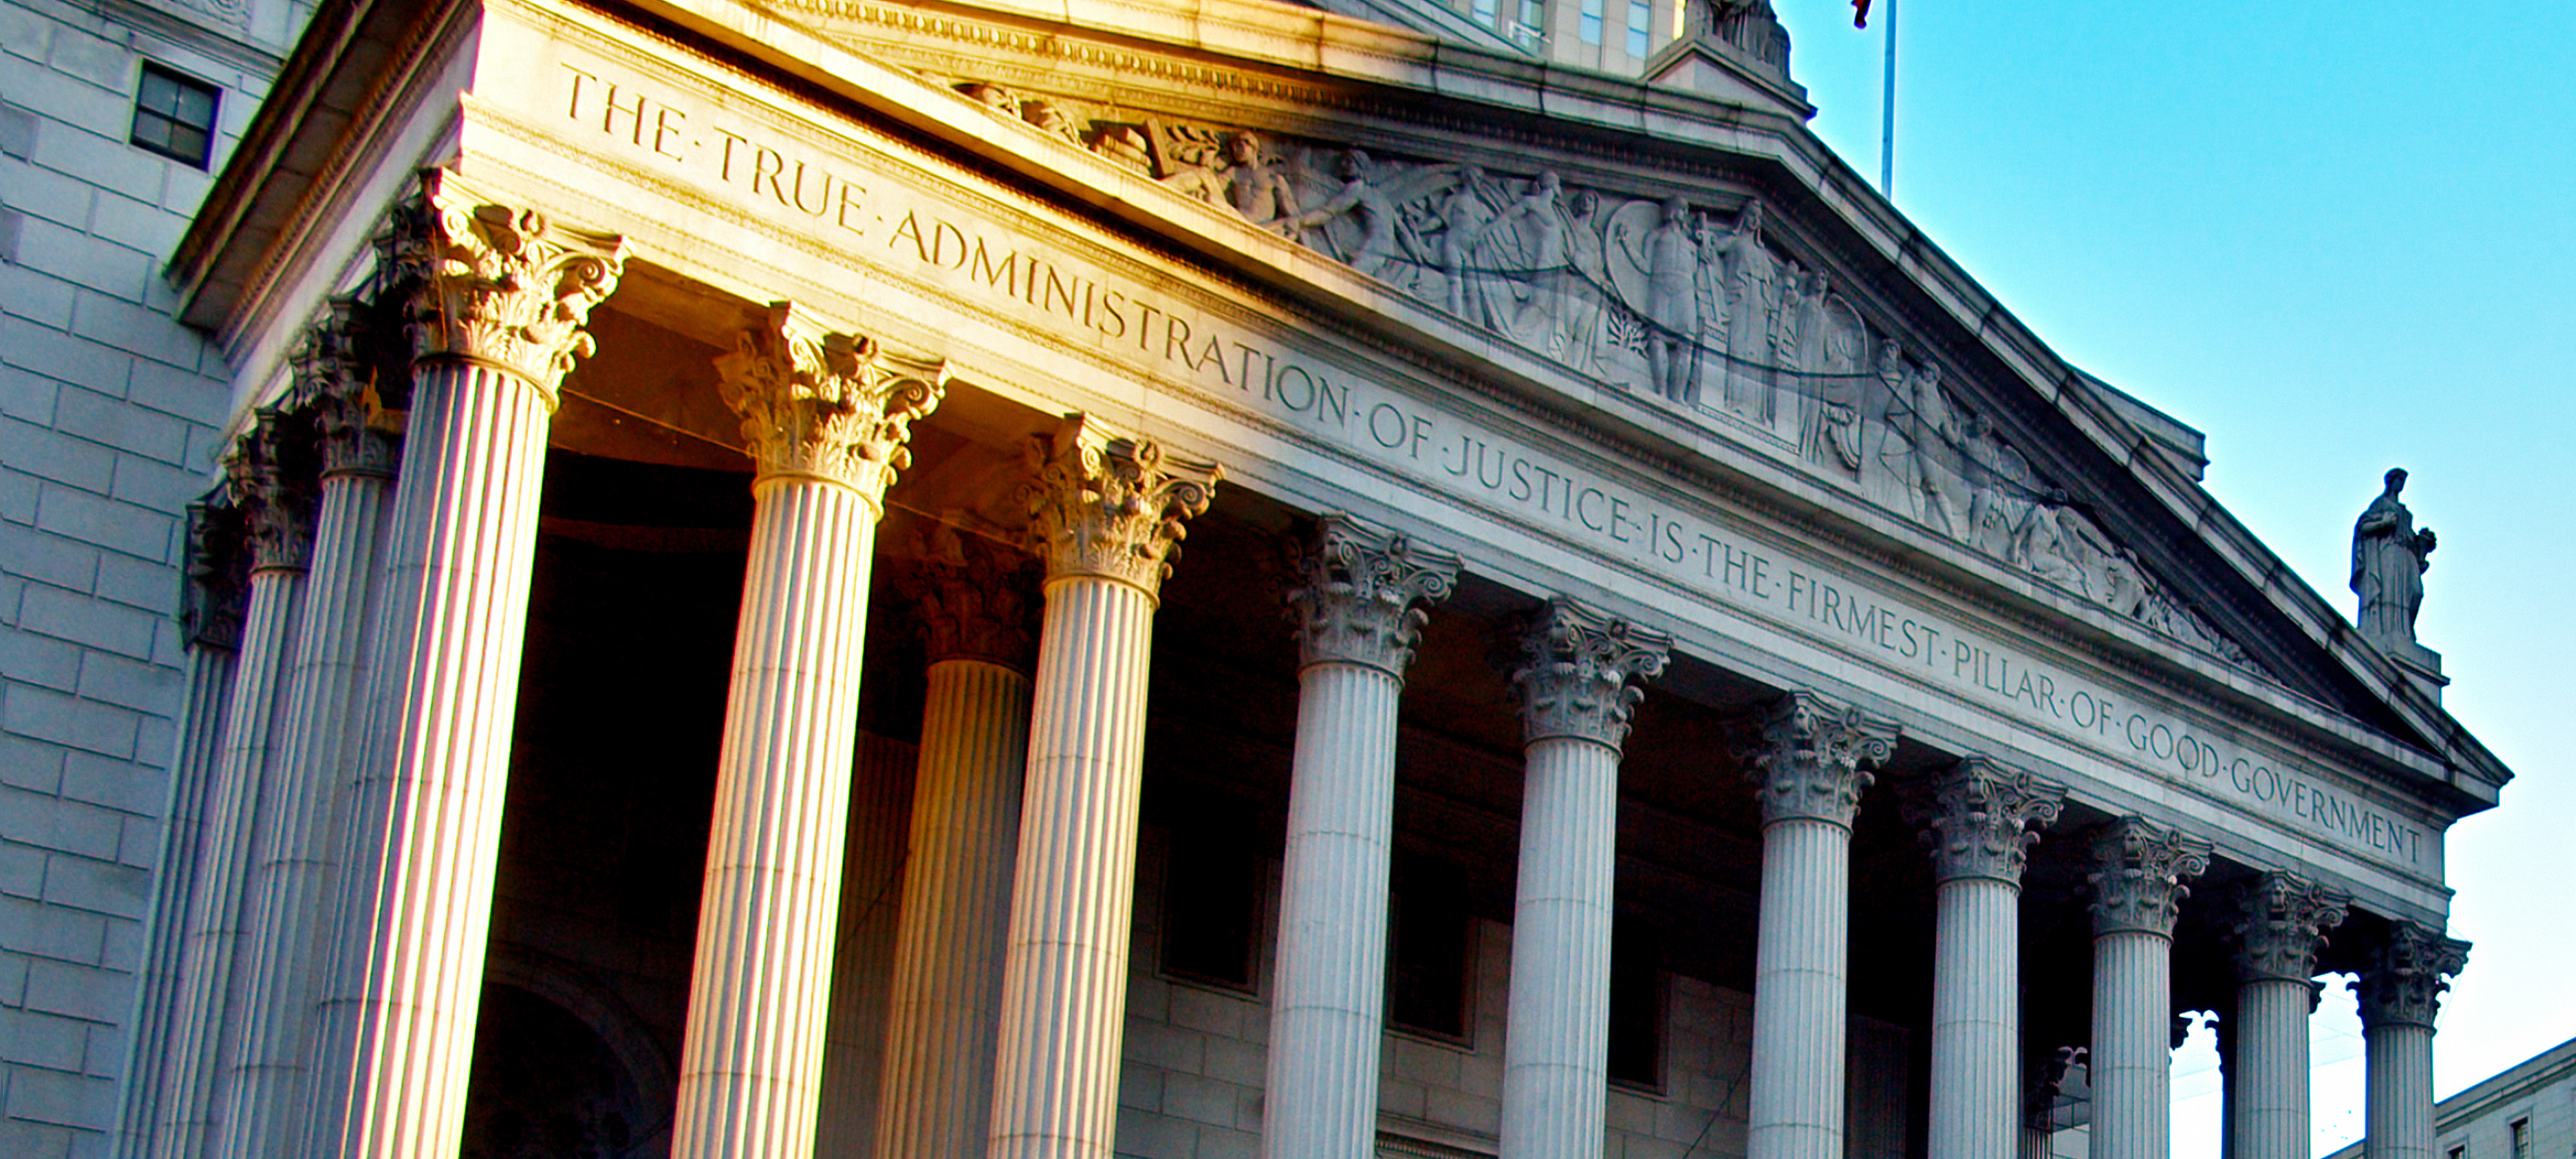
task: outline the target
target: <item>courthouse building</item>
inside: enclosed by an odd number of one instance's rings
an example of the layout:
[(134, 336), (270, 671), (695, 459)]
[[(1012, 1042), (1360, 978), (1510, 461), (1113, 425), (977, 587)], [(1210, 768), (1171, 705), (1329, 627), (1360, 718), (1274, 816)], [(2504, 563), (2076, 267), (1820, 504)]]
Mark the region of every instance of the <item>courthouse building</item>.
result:
[(166, 838), (109, 853), (135, 901), (92, 958), (139, 972), (131, 1008), (94, 1001), (78, 1072), (120, 1093), (63, 1147), (136, 1156), (627, 1156), (1975, 1159), (2041, 1155), (2077, 1126), (2097, 1159), (2162, 1157), (2179, 1012), (2219, 1014), (2231, 1159), (2306, 1159), (2309, 1014), (2323, 973), (2359, 975), (2373, 1159), (2434, 1159), (2433, 1015), (2468, 947), (2445, 936), (2444, 833), (2511, 776), (2441, 705), (2440, 659), (2412, 638), (2426, 553), (2393, 477), (2356, 526), (2350, 622), (2204, 492), (2198, 433), (2062, 361), (1814, 137), (1785, 34), (1763, 2), (1355, 4), (1349, 14), (1254, 0), (1035, 5), (1015, 0), (323, 0), (144, 297), (207, 343), (195, 396), (212, 490), (188, 511), (183, 629), (165, 630), (171, 727), (128, 736), (130, 763), (169, 766)]

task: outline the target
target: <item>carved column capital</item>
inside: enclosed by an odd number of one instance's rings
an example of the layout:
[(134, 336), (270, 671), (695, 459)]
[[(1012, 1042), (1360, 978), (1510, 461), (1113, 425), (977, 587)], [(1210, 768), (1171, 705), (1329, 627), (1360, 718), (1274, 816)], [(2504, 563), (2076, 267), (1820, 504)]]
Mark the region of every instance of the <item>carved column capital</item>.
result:
[(930, 663), (959, 659), (979, 660), (1029, 672), (1035, 648), (1037, 607), (1032, 562), (1024, 554), (978, 537), (962, 535), (945, 523), (934, 526), (919, 542), (918, 557), (900, 584), (914, 604)]
[(2234, 924), (2237, 945), (2234, 960), (2240, 982), (2291, 981), (2312, 985), (2317, 952), (2327, 941), (2323, 931), (2339, 925), (2347, 914), (2350, 898), (2344, 893), (2290, 873), (2268, 871), (2238, 892), (2239, 911)]
[(1922, 830), (1920, 838), (1931, 851), (1938, 881), (1979, 878), (2018, 885), (2026, 866), (2028, 847), (2041, 839), (2033, 829), (2055, 823), (2068, 790), (2063, 786), (1983, 756), (1970, 755), (1941, 773), (1908, 785), (1902, 804), (1909, 819)]
[(1581, 739), (1619, 749), (1628, 733), (1632, 713), (1645, 695), (1638, 685), (1661, 674), (1668, 660), (1671, 638), (1605, 615), (1564, 597), (1552, 598), (1531, 620), (1517, 640), (1508, 681), (1517, 696), (1526, 745), (1549, 739)]
[(183, 595), (182, 622), (191, 646), (237, 652), (246, 609), (248, 561), (245, 527), (239, 509), (220, 495), (189, 504), (185, 569), (187, 582)]
[(292, 393), (311, 413), (318, 437), (323, 477), (351, 475), (390, 478), (395, 472), (406, 415), (385, 405), (373, 360), (360, 352), (365, 339), (361, 306), (349, 298), (334, 298), (305, 334), (290, 358), (295, 385)]
[(1748, 775), (1761, 802), (1765, 824), (1788, 820), (1817, 820), (1848, 828), (1856, 817), (1860, 794), (1875, 780), (1871, 768), (1889, 759), (1900, 730), (1896, 724), (1867, 716), (1856, 707), (1841, 705), (1811, 692), (1793, 691), (1776, 702), (1764, 717), (1749, 748)]
[(311, 423), (301, 414), (269, 408), (258, 411), (253, 428), (242, 435), (224, 461), (227, 486), (247, 532), (252, 570), (305, 570), (312, 536), (313, 496), (311, 484), (314, 455)]
[(2371, 951), (2368, 964), (2353, 983), (2365, 1027), (2384, 1025), (2434, 1026), (2441, 993), (2450, 988), (2448, 979), (2465, 967), (2470, 944), (2408, 921), (2391, 920), (2381, 944)]
[(2139, 817), (2124, 817), (2097, 829), (2094, 842), (2094, 865), (2088, 876), (2093, 895), (2091, 906), (2095, 934), (2148, 933), (2170, 938), (2179, 912), (2179, 902), (2190, 893), (2184, 881), (2205, 872), (2215, 848), (2206, 840), (2154, 825)]
[(723, 400), (741, 417), (741, 431), (756, 463), (757, 479), (809, 478), (847, 486), (877, 505), (911, 457), (907, 446), (911, 422), (932, 413), (942, 400), (950, 372), (947, 362), (910, 358), (885, 350), (875, 340), (821, 330), (790, 303), (773, 303), (762, 325), (739, 337), (736, 352), (716, 360)]
[(1030, 545), (1044, 563), (1048, 580), (1079, 576), (1129, 583), (1154, 599), (1185, 534), (1185, 521), (1205, 511), (1224, 472), (1217, 464), (1182, 459), (1168, 453), (1158, 441), (1115, 436), (1088, 414), (1069, 417), (1053, 435), (1031, 437), (1024, 456), (1032, 477), (1019, 492), (1029, 514)]
[(426, 213), (403, 259), (416, 275), (411, 324), (416, 357), (485, 363), (520, 377), (536, 387), (551, 408), (562, 377), (595, 347), (584, 328), (589, 310), (613, 291), (622, 272), (623, 238), (561, 225), (537, 211), (484, 203), (440, 185), (441, 175), (432, 175)]
[(1402, 679), (1427, 616), (1420, 605), (1444, 599), (1453, 589), (1460, 566), (1458, 557), (1338, 513), (1319, 518), (1316, 534), (1292, 557), (1293, 579), (1285, 594), (1289, 617), (1295, 621), (1301, 664), (1346, 663), (1376, 668)]

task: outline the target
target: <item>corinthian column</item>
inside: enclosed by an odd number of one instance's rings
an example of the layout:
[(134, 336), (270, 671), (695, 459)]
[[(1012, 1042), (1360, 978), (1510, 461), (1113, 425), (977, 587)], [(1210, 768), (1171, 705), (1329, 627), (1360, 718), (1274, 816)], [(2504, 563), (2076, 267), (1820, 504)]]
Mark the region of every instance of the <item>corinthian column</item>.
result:
[(1378, 1066), (1381, 1046), (1398, 699), (1425, 614), (1420, 605), (1446, 597), (1458, 576), (1458, 559), (1345, 516), (1327, 515), (1298, 563), (1287, 597), (1300, 647), (1300, 699), (1283, 871), (1277, 974), (1272, 997), (1263, 1145), (1265, 1159), (1369, 1159), (1375, 1154)]
[(369, 735), (350, 790), (352, 827), (337, 899), (334, 966), (323, 997), (308, 1152), (373, 1159), (454, 1154), (460, 1145), (466, 1084), (482, 978), (531, 576), (547, 429), (561, 378), (592, 346), (582, 327), (590, 309), (615, 288), (623, 254), (619, 239), (559, 226), (535, 212), (479, 203), (443, 173), (427, 177), (428, 213), (404, 251), (419, 276), (412, 311), (415, 356), (403, 471), (393, 493), (384, 551), (380, 648), (368, 674)]
[(115, 1147), (121, 1156), (153, 1155), (163, 1117), (161, 1100), (172, 1082), (169, 1052), (179, 1018), (185, 946), (195, 923), (191, 906), (207, 851), (203, 839), (207, 808), (225, 725), (244, 616), (248, 559), (239, 509), (226, 500), (190, 504), (182, 617), (191, 657), (189, 685), (173, 773), (167, 823), (149, 921), (135, 1031), (129, 1054), (127, 1091)]
[(226, 462), (228, 484), (248, 534), (251, 562), (230, 711), (222, 729), (206, 805), (200, 872), (193, 889), (178, 981), (182, 989), (164, 1071), (163, 1118), (154, 1154), (181, 1157), (211, 1154), (224, 1060), (242, 1029), (240, 1014), (246, 890), (255, 857), (254, 834), (261, 815), (263, 781), (271, 762), (278, 691), (295, 658), (292, 652), (308, 556), (311, 513), (309, 424), (280, 411), (263, 411)]
[(1127, 970), (1152, 614), (1185, 520), (1205, 511), (1222, 469), (1173, 458), (1157, 442), (1113, 436), (1094, 419), (1077, 415), (1027, 445), (1029, 537), (1045, 568), (1045, 598), (1006, 956), (990, 1130), (990, 1159), (1108, 1159), (1113, 1143)]
[(2366, 1057), (2365, 1159), (2433, 1159), (2437, 1145), (2431, 1047), (2441, 993), (2449, 988), (2448, 978), (2464, 968), (2470, 945), (2411, 922), (2391, 919), (2382, 940), (2354, 984), (2364, 1029)]
[(2315, 957), (2325, 940), (2322, 932), (2341, 923), (2349, 903), (2348, 896), (2292, 874), (2269, 871), (2240, 893), (2235, 963), (2239, 984), (2236, 1015), (2227, 1029), (2230, 1159), (2307, 1159), (2311, 1147), (2309, 1017), (2316, 1003)]
[(2129, 817), (2112, 822), (2097, 833), (2091, 874), (2095, 959), (2091, 1069), (2093, 1112), (2090, 1142), (2094, 1159), (2168, 1159), (2170, 1154), (2171, 940), (2180, 900), (2189, 893), (2182, 882), (2206, 870), (2212, 848), (2206, 841)]
[(382, 504), (394, 469), (400, 415), (385, 412), (353, 344), (354, 304), (341, 301), (309, 336), (295, 359), (297, 395), (312, 412), (321, 438), (321, 495), (294, 654), (280, 708), (278, 754), (266, 777), (249, 900), (248, 979), (242, 1002), (244, 1031), (229, 1060), (226, 1089), (219, 1110), (219, 1155), (297, 1154), (305, 1046), (327, 905), (326, 893), (342, 835), (333, 809), (357, 740), (351, 723), (359, 714), (360, 670), (368, 634)]
[(1511, 678), (1524, 731), (1525, 777), (1507, 1014), (1500, 1148), (1501, 1159), (1598, 1159), (1604, 1138), (1618, 772), (1633, 709), (1644, 699), (1640, 684), (1660, 674), (1668, 661), (1670, 639), (1558, 597), (1536, 615), (1523, 636)]
[(672, 1153), (675, 1159), (791, 1159), (812, 1154), (860, 692), (860, 667), (875, 530), (886, 488), (909, 462), (909, 423), (935, 409), (946, 387), (947, 366), (897, 359), (866, 340), (816, 331), (783, 302), (716, 367), (755, 462), (755, 510), (719, 764), (680, 1073)]
[(1029, 723), (1034, 580), (1023, 557), (959, 535), (943, 524), (934, 534), (909, 583), (930, 659), (885, 1040), (874, 1154), (882, 1157), (976, 1155), (986, 1146), (1000, 993)]
[(1749, 773), (1762, 805), (1764, 850), (1756, 960), (1748, 1140), (1749, 1159), (1840, 1159), (1844, 1152), (1850, 842), (1860, 796), (1875, 778), (1868, 769), (1892, 756), (1897, 727), (1802, 690), (1781, 698), (1762, 728)]
[(1938, 885), (1931, 1047), (1928, 1159), (1995, 1159), (2014, 1154), (2023, 1143), (2021, 1120), (2018, 903), (2028, 847), (2039, 839), (2031, 829), (2054, 823), (2063, 803), (2064, 787), (1979, 756), (1969, 756), (1908, 794), (1906, 809), (1931, 851)]

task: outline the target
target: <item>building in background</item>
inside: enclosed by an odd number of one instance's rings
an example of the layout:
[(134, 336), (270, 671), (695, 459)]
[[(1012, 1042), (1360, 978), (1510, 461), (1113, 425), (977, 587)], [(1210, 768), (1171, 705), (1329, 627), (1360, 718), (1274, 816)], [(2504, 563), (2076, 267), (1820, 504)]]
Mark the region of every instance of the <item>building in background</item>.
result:
[[(2435, 1129), (2438, 1142), (2434, 1153), (2444, 1159), (2547, 1159), (2576, 1154), (2576, 1040), (2560, 1044), (2437, 1103)], [(2361, 1159), (2367, 1141), (2341, 1148), (2326, 1159)]]
[(2494, 802), (2510, 774), (2440, 707), (2440, 659), (2411, 639), (2420, 540), (2392, 488), (2356, 530), (2357, 630), (2205, 494), (2200, 434), (2059, 360), (1810, 135), (1785, 36), (1765, 4), (1379, 4), (1345, 13), (1238, 0), (1080, 10), (968, 4), (336, 0), (308, 13), (11, 3), (5, 127), (7, 663), (0, 984), (7, 1140), (34, 1154), (1432, 1156), (1983, 1158), (2075, 1129), (2103, 1159), (2162, 1156), (2173, 1014), (2222, 1012), (2233, 1159), (2305, 1159), (2309, 979), (2362, 974), (2380, 1140), (2429, 1148), (2433, 1006), (2467, 947), (2444, 937), (2443, 831)]

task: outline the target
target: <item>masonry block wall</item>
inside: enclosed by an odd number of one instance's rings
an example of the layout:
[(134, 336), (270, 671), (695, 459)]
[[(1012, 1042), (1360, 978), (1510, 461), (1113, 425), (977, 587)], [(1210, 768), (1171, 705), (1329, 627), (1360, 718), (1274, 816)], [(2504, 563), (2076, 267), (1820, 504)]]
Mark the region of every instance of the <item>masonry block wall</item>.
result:
[(275, 73), (299, 8), (210, 1), (206, 10), (32, 0), (0, 0), (0, 1154), (29, 1157), (106, 1154), (128, 1051), (143, 937), (170, 793), (169, 771), (186, 682), (177, 608), (185, 504), (209, 487), (231, 373), (205, 338), (171, 319), (175, 296), (160, 272), (212, 178), (210, 171), (130, 145), (138, 82), (147, 61), (220, 90), (209, 165), (220, 165)]

